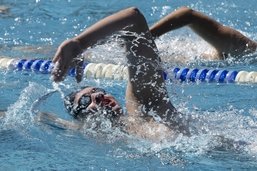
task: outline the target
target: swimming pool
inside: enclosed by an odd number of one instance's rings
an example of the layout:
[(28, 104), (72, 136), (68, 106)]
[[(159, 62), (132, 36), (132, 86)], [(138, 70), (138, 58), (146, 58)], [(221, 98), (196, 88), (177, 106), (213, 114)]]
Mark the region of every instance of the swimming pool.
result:
[[(192, 117), (193, 136), (189, 138), (180, 136), (176, 141), (159, 144), (131, 138), (125, 140), (117, 132), (109, 133), (105, 136), (94, 137), (95, 133), (88, 130), (80, 132), (65, 130), (53, 125), (41, 124), (35, 121), (32, 110), (35, 106), (35, 101), (54, 87), (47, 74), (39, 74), (30, 72), (8, 71), (0, 70), (0, 110), (9, 110), (6, 118), (0, 120), (0, 170), (231, 170), (256, 170), (257, 166), (256, 150), (257, 138), (257, 127), (256, 84), (212, 83), (181, 83), (167, 80), (167, 86), (175, 106), (182, 112)], [(150, 24), (157, 20), (172, 10), (185, 5), (204, 12), (225, 24), (237, 28), (256, 41), (257, 11), (254, 0), (250, 0), (246, 3), (238, 0), (220, 1), (194, 1), (182, 0), (178, 2), (172, 1), (132, 1), (122, 2), (114, 0), (106, 1), (59, 0), (37, 1), (21, 1), (10, 0), (2, 1), (0, 5), (9, 6), (9, 12), (0, 15), (1, 28), (0, 33), (0, 55), (15, 58), (51, 59), (58, 45), (64, 40), (73, 36), (101, 18), (125, 7), (136, 6), (143, 12)], [(233, 70), (257, 71), (256, 60), (256, 54), (237, 60), (210, 62), (195, 60), (203, 52), (210, 51), (210, 47), (188, 29), (184, 28), (168, 34), (157, 40), (162, 59), (170, 66), (184, 66), (198, 68), (217, 68)], [(115, 42), (110, 42), (90, 50), (90, 61), (125, 64), (122, 51), (117, 47)], [(126, 82), (122, 81), (85, 79), (80, 85), (96, 85), (104, 88), (111, 93), (124, 105), (124, 97)], [(54, 93), (36, 107), (37, 110), (55, 113), (61, 118), (72, 120), (64, 109), (62, 101), (62, 94)], [(63, 93), (67, 93), (77, 85), (72, 77), (68, 77), (60, 86)], [(187, 65), (173, 62), (179, 57), (186, 57)]]

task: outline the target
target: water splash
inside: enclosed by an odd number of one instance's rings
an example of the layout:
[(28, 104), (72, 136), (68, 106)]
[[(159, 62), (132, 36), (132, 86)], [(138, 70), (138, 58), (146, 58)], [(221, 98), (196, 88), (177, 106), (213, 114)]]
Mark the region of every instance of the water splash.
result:
[(37, 100), (41, 95), (42, 97), (42, 93), (47, 92), (47, 88), (43, 86), (36, 83), (30, 82), (28, 86), (23, 90), (22, 91), (19, 98), (18, 99), (15, 103), (8, 107), (4, 121), (1, 126), (4, 128), (9, 128), (18, 129), (22, 130), (27, 129), (33, 125), (34, 121), (34, 114), (31, 109), (32, 107), (33, 102)]

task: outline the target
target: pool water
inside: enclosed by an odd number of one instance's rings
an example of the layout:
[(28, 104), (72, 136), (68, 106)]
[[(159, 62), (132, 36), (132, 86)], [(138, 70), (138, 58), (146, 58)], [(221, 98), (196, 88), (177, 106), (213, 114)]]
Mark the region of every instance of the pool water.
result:
[[(173, 103), (180, 111), (191, 118), (190, 127), (192, 131), (192, 137), (178, 137), (176, 141), (160, 143), (151, 142), (133, 137), (128, 137), (118, 130), (110, 130), (106, 121), (103, 126), (103, 135), (88, 129), (80, 131), (67, 130), (55, 125), (37, 122), (34, 110), (52, 113), (63, 119), (74, 121), (65, 110), (62, 101), (63, 95), (82, 85), (92, 85), (102, 87), (115, 96), (121, 104), (125, 105), (124, 97), (126, 85), (126, 81), (119, 80), (93, 79), (85, 79), (78, 85), (71, 76), (59, 85), (61, 91), (50, 95), (45, 99), (40, 98), (57, 86), (52, 83), (49, 75), (30, 72), (10, 71), (0, 70), (0, 110), (7, 110), (6, 117), (0, 119), (0, 170), (257, 170), (257, 164), (257, 94), (257, 84), (239, 83), (182, 83), (172, 80), (167, 80), (167, 87)], [(69, 0), (26, 0), (22, 1), (10, 0), (1, 0), (0, 5), (10, 8), (5, 12), (0, 14), (0, 55), (12, 58), (45, 59), (51, 59), (60, 43), (64, 40), (73, 37), (98, 20), (123, 8), (135, 6), (141, 10), (150, 25), (165, 15), (181, 6), (187, 6), (201, 11), (227, 25), (237, 29), (252, 39), (257, 40), (256, 34), (257, 26), (257, 9), (255, 0), (250, 0), (246, 3), (240, 0), (214, 1), (187, 0), (173, 1), (168, 0), (158, 1), (135, 0), (125, 1), (109, 0), (108, 2), (101, 0), (97, 1)], [(257, 71), (256, 54), (245, 56), (240, 59), (229, 59), (225, 61), (203, 61), (198, 58), (202, 53), (211, 52), (212, 48), (187, 28), (183, 28), (172, 32), (161, 37), (156, 42), (165, 66), (176, 66), (200, 68), (215, 68), (233, 70)], [(125, 64), (124, 51), (118, 47), (114, 40), (89, 50), (89, 61), (120, 64)], [(179, 63), (180, 58), (186, 61), (186, 63)], [(40, 103), (36, 102), (41, 99)]]

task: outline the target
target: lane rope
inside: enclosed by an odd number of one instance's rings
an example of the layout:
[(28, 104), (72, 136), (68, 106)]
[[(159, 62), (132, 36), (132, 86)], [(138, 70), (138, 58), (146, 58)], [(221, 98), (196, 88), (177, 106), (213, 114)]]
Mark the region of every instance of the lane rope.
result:
[[(198, 82), (196, 81), (205, 82), (232, 83), (257, 83), (257, 72), (253, 71), (231, 71), (224, 69), (221, 70), (217, 69), (209, 69), (205, 68), (201, 69), (195, 68), (189, 69), (191, 68), (179, 68), (178, 67), (174, 68), (165, 70), (163, 74), (165, 79), (178, 80), (182, 82)], [(2, 57), (0, 60), (0, 69), (8, 70), (25, 71), (30, 71), (38, 73), (46, 74), (50, 74), (54, 66), (51, 60), (31, 59), (17, 59)], [(126, 80), (128, 77), (128, 70), (127, 66), (121, 65), (108, 64), (100, 63), (84, 63), (84, 77), (89, 78), (102, 79), (100, 78), (119, 80)], [(71, 69), (68, 74), (69, 75), (74, 77), (76, 73), (75, 69)]]

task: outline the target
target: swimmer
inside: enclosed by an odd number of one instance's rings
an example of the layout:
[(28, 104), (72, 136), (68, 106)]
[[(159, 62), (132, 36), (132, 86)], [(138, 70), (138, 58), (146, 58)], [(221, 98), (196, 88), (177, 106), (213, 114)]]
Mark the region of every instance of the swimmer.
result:
[(207, 58), (212, 59), (216, 59), (221, 60), (225, 59), (229, 56), (235, 57), (237, 56), (244, 55), (255, 52), (257, 46), (257, 42), (254, 41), (248, 38), (235, 29), (225, 26), (209, 17), (199, 12), (186, 7), (182, 7), (166, 16), (150, 28), (151, 33), (153, 37), (158, 37), (170, 31), (186, 26), (190, 27), (191, 29), (206, 41), (216, 49), (216, 55), (210, 56)]
[(89, 115), (93, 115), (96, 109), (103, 109), (117, 122), (124, 126), (127, 133), (136, 135), (140, 137), (155, 139), (155, 137), (159, 137), (165, 135), (171, 136), (181, 133), (189, 136), (189, 131), (186, 122), (183, 122), (183, 116), (172, 104), (166, 88), (160, 59), (156, 45), (144, 17), (137, 8), (132, 7), (118, 12), (105, 18), (88, 28), (76, 37), (65, 41), (60, 45), (53, 59), (55, 66), (52, 73), (53, 79), (56, 83), (62, 81), (65, 77), (68, 70), (74, 67), (76, 68), (76, 79), (79, 83), (82, 78), (83, 69), (82, 67), (84, 58), (81, 58), (81, 53), (95, 45), (100, 41), (106, 40), (107, 37), (119, 32), (124, 40), (124, 46), (126, 49), (126, 56), (128, 64), (128, 73), (129, 75), (126, 92), (126, 116), (122, 111), (120, 106), (112, 95), (106, 94), (104, 90), (93, 87), (87, 87), (66, 98), (66, 105), (72, 115), (79, 119)]
[[(90, 27), (78, 36), (63, 42), (59, 47), (52, 61), (56, 64), (52, 74), (54, 82), (58, 82), (62, 81), (70, 68), (76, 67), (76, 78), (79, 83), (82, 79), (83, 67), (82, 67), (84, 59), (80, 56), (82, 52), (104, 40), (108, 37), (116, 33), (121, 34), (122, 39), (125, 41), (124, 46), (127, 52), (128, 70), (129, 76), (126, 93), (126, 110), (127, 115), (125, 115), (115, 98), (101, 89), (94, 87), (87, 87), (80, 90), (69, 95), (65, 98), (65, 105), (71, 115), (75, 118), (82, 122), (85, 117), (91, 116), (98, 110), (103, 110), (107, 117), (111, 119), (114, 125), (122, 125), (128, 134), (136, 134), (143, 137), (150, 137), (154, 138), (164, 133), (171, 134), (182, 133), (186, 135), (190, 135), (187, 124), (183, 117), (172, 104), (168, 95), (164, 80), (162, 73), (161, 61), (154, 39), (171, 30), (187, 25), (189, 26), (214, 46), (221, 54), (232, 53), (230, 50), (236, 50), (233, 53), (248, 52), (256, 48), (256, 44), (238, 32), (221, 25), (215, 21), (200, 13), (185, 7), (181, 8), (167, 16), (149, 29), (144, 17), (138, 9), (133, 7), (121, 11), (103, 19)], [(224, 36), (226, 41), (222, 40), (222, 43), (227, 42), (230, 46), (219, 46), (220, 40), (216, 37), (221, 37)], [(63, 120), (49, 116), (51, 120), (69, 125), (67, 121), (61, 122)], [(204, 27), (200, 28), (201, 23), (210, 23), (210, 28)], [(243, 50), (235, 48), (239, 45), (244, 45)], [(238, 38), (240, 40), (234, 45), (230, 45), (236, 41), (233, 41)], [(80, 127), (73, 124), (73, 128), (79, 129)], [(48, 114), (42, 113), (42, 118)], [(210, 36), (211, 33), (217, 36)], [(223, 47), (231, 47), (226, 49)], [(151, 127), (151, 132), (148, 131)]]
[[(63, 80), (68, 70), (74, 67), (76, 68), (76, 78), (79, 83), (82, 79), (83, 67), (83, 59), (80, 55), (89, 48), (91, 48), (99, 42), (116, 33), (120, 34), (125, 43), (129, 77), (126, 92), (126, 103), (127, 117), (124, 119), (120, 106), (113, 96), (109, 95), (107, 96), (104, 91), (93, 87), (88, 87), (73, 94), (74, 98), (69, 98), (70, 107), (68, 107), (69, 112), (75, 114), (75, 118), (82, 118), (87, 115), (92, 115), (96, 109), (110, 111), (108, 117), (119, 123), (122, 119), (122, 124), (117, 125), (125, 125), (126, 132), (133, 134), (137, 134), (146, 137), (154, 132), (158, 132), (153, 137), (164, 132), (170, 132), (171, 134), (182, 133), (189, 136), (188, 126), (183, 117), (172, 104), (166, 88), (162, 72), (161, 61), (154, 39), (169, 31), (187, 25), (204, 38), (208, 42), (214, 46), (219, 54), (223, 57), (227, 55), (237, 55), (252, 52), (256, 49), (257, 44), (240, 33), (228, 27), (223, 26), (212, 19), (198, 12), (186, 7), (181, 8), (165, 17), (149, 29), (145, 19), (141, 12), (136, 8), (132, 7), (121, 11), (105, 18), (93, 25), (77, 36), (69, 40), (63, 42), (59, 47), (53, 59), (55, 66), (52, 74), (54, 82), (59, 82)], [(157, 128), (150, 133), (145, 128)], [(82, 105), (83, 101), (87, 101), (86, 105)], [(162, 130), (160, 133), (156, 130)], [(75, 111), (69, 110), (74, 108)]]
[[(56, 117), (53, 115), (43, 112), (39, 114), (39, 121), (43, 119), (57, 123), (71, 129), (81, 129), (84, 117), (92, 116), (99, 110), (103, 110), (106, 117), (110, 119), (114, 126), (121, 126), (127, 133), (136, 135), (140, 137), (155, 139), (157, 137), (161, 139), (177, 134), (181, 133), (185, 135), (190, 135), (187, 123), (183, 118), (183, 116), (172, 104), (166, 88), (162, 72), (161, 61), (154, 39), (171, 30), (187, 25), (195, 31), (215, 47), (221, 55), (247, 53), (256, 50), (256, 43), (247, 38), (240, 33), (230, 28), (223, 26), (215, 21), (200, 13), (185, 7), (181, 8), (167, 16), (149, 29), (144, 17), (138, 9), (133, 7), (121, 11), (103, 19), (90, 27), (78, 36), (63, 42), (59, 47), (53, 60), (56, 64), (52, 74), (54, 82), (59, 82), (64, 79), (69, 69), (75, 67), (76, 69), (76, 78), (79, 83), (82, 79), (83, 67), (83, 59), (80, 55), (89, 48), (106, 39), (107, 37), (120, 32), (122, 39), (124, 39), (127, 56), (129, 76), (126, 93), (126, 115), (122, 109), (115, 97), (96, 87), (85, 87), (78, 91), (68, 95), (64, 100), (65, 105), (69, 113), (80, 122), (78, 123), (70, 122)], [(129, 32), (133, 34), (125, 34)]]

